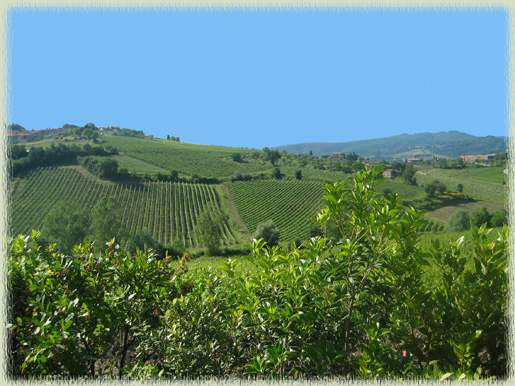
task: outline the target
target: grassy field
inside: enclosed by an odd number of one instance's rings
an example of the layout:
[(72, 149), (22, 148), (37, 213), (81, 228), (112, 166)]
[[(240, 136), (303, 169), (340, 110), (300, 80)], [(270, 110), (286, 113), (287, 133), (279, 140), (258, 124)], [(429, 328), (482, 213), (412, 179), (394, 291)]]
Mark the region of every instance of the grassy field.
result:
[(380, 192), (384, 192), (387, 190), (396, 193), (403, 198), (412, 200), (413, 199), (419, 199), (424, 198), (426, 194), (421, 186), (416, 186), (407, 184), (400, 178), (399, 177), (392, 179), (388, 179), (379, 185), (377, 189)]
[(470, 214), (474, 212), (480, 211), (484, 207), (486, 207), (489, 213), (494, 213), (505, 207), (503, 203), (488, 201), (479, 201), (464, 200), (453, 202), (434, 210), (427, 214), (427, 217), (439, 221), (445, 222), (456, 210), (461, 209), (465, 211)]
[[(463, 236), (464, 240), (465, 253), (473, 253), (472, 233), (470, 231), (453, 232), (422, 233), (420, 237), (420, 245), (423, 250), (427, 252), (432, 248), (431, 242), (439, 240), (440, 244), (444, 245), (457, 240)], [(192, 259), (186, 264), (192, 273), (199, 269), (210, 269), (222, 275), (223, 271), (217, 268), (227, 261), (227, 257), (203, 257)], [(429, 265), (425, 266), (423, 277), (428, 286), (435, 286), (439, 284), (433, 279), (438, 276), (437, 267), (428, 259)], [(242, 273), (255, 271), (258, 268), (253, 264), (251, 258), (243, 256), (230, 257), (241, 264), (236, 271)], [(488, 235), (489, 240), (494, 240), (498, 237), (498, 233), (501, 232), (501, 228), (493, 228)], [(472, 268), (469, 263), (465, 269)]]
[(438, 180), (446, 185), (449, 191), (456, 191), (458, 183), (463, 185), (463, 193), (477, 200), (504, 203), (507, 196), (506, 189), (506, 185), (503, 185), (503, 181), (507, 180), (507, 175), (503, 173), (503, 167), (483, 167), (481, 168), (468, 168), (459, 170), (429, 169), (421, 170), (421, 173), (417, 173), (416, 177), (419, 184), (427, 184), (434, 180)]
[(483, 182), (497, 184), (503, 184), (503, 182), (507, 181), (507, 174), (503, 173), (504, 167), (492, 166), (482, 166), (478, 167), (468, 167), (464, 169), (441, 169), (435, 168), (427, 169), (425, 172), (436, 178), (441, 177), (448, 178), (452, 178), (459, 180)]

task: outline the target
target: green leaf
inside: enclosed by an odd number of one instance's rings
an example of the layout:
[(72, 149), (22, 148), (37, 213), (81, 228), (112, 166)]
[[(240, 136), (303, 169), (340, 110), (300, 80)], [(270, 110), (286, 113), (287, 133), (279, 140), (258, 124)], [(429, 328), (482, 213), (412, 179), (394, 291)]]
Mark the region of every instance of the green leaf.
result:
[(452, 376), (452, 373), (448, 372), (441, 376), (439, 380), (442, 381), (447, 379)]

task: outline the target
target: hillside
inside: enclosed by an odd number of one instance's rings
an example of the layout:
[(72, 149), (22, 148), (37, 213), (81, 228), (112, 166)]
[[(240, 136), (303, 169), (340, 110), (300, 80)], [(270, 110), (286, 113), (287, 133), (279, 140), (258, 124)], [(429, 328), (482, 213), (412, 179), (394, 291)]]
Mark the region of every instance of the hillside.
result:
[[(121, 223), (131, 234), (135, 234), (147, 228), (155, 240), (163, 244), (169, 244), (175, 240), (179, 240), (186, 246), (194, 247), (199, 246), (194, 230), (199, 217), (204, 211), (215, 212), (223, 211), (220, 196), (215, 186), (202, 184), (191, 184), (167, 182), (147, 182), (131, 185), (103, 181), (99, 181), (79, 167), (47, 167), (34, 169), (21, 179), (15, 180), (12, 189), (10, 211), (12, 235), (28, 234), (31, 229), (40, 229), (46, 217), (55, 205), (61, 201), (79, 203), (84, 210), (90, 211), (101, 198), (114, 198), (119, 203), (122, 215)], [(239, 241), (228, 220), (224, 226), (223, 239), (225, 244), (233, 244)]]
[(271, 219), (277, 225), (281, 232), (280, 240), (286, 241), (298, 238), (304, 240), (308, 237), (309, 218), (314, 216), (321, 203), (322, 193), (322, 183), (307, 181), (289, 181), (263, 180), (259, 181), (226, 183), (239, 214), (250, 233), (254, 232), (258, 224)]
[(463, 154), (492, 154), (506, 151), (507, 146), (505, 137), (496, 137), (492, 136), (478, 137), (457, 131), (447, 131), (449, 132), (410, 134), (405, 134), (382, 138), (335, 143), (321, 142), (307, 143), (279, 146), (277, 150), (299, 153), (307, 153), (311, 151), (315, 155), (330, 155), (336, 153), (355, 153), (361, 156), (378, 160), (388, 159), (423, 158), (430, 158), (434, 156), (458, 157)]
[(233, 161), (231, 157), (236, 152), (246, 155), (258, 152), (257, 150), (252, 150), (218, 146), (200, 145), (157, 139), (152, 140), (127, 137), (106, 136), (102, 138), (108, 144), (114, 146), (124, 155), (140, 160), (166, 170), (175, 170), (184, 175), (191, 176), (196, 174), (202, 177), (214, 178), (219, 177), (226, 177), (236, 172), (256, 173), (270, 168), (269, 166), (252, 163), (238, 163)]
[[(259, 223), (271, 220), (280, 228), (280, 242), (288, 242), (296, 239), (307, 240), (309, 219), (319, 206), (323, 182), (346, 180), (357, 168), (363, 157), (347, 151), (345, 156), (340, 158), (282, 152), (266, 148), (262, 150), (192, 144), (156, 138), (126, 129), (132, 136), (109, 136), (99, 134), (93, 123), (82, 127), (73, 127), (69, 134), (10, 147), (14, 177), (11, 182), (11, 200), (9, 209), (12, 234), (27, 233), (33, 228), (40, 229), (49, 212), (61, 201), (78, 203), (87, 211), (91, 211), (99, 200), (111, 197), (116, 199), (123, 213), (122, 222), (132, 236), (147, 229), (157, 243), (168, 244), (178, 240), (186, 247), (198, 248), (203, 246), (193, 231), (203, 212), (223, 212), (228, 216), (224, 225), (223, 245), (232, 246), (247, 242)], [(410, 185), (401, 177), (387, 180), (380, 189), (397, 193), (419, 208), (428, 209), (427, 217), (443, 225), (457, 209), (464, 209), (470, 214), (485, 207), (492, 213), (504, 208), (506, 176), (503, 165), (485, 167), (472, 164), (457, 170), (443, 168), (439, 163), (428, 161), (416, 165), (417, 185)], [(363, 141), (394, 150), (411, 143), (427, 143), (419, 151), (438, 148), (439, 153), (460, 140), (462, 150), (467, 142), (478, 138), (457, 132), (408, 135)], [(446, 185), (447, 193), (428, 202), (424, 186), (438, 180)], [(115, 164), (118, 169), (109, 176), (96, 170)], [(482, 143), (499, 141), (499, 137), (484, 137)], [(458, 184), (463, 188), (463, 195), (456, 196)]]

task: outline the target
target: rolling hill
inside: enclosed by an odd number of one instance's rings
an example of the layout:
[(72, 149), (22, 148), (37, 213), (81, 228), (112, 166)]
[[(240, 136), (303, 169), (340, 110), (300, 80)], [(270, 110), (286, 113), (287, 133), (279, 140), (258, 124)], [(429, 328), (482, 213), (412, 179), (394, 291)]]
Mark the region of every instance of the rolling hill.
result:
[[(427, 154), (493, 153), (504, 151), (506, 147), (504, 137), (476, 137), (455, 131), (446, 133), (406, 135), (338, 144), (295, 144), (272, 163), (264, 150), (200, 145), (149, 137), (109, 136), (100, 135), (94, 140), (71, 134), (42, 141), (25, 143), (22, 152), (28, 161), (38, 155), (34, 148), (61, 150), (73, 146), (77, 149), (110, 147), (118, 151), (107, 155), (71, 157), (64, 162), (35, 164), (16, 174), (10, 181), (10, 203), (9, 208), (11, 235), (26, 234), (32, 229), (40, 228), (48, 214), (60, 201), (77, 202), (88, 212), (103, 198), (115, 198), (120, 204), (123, 215), (122, 222), (132, 235), (147, 229), (158, 243), (169, 244), (177, 240), (187, 247), (202, 248), (195, 234), (195, 226), (203, 212), (224, 212), (227, 216), (223, 236), (223, 245), (230, 246), (248, 242), (258, 223), (272, 219), (281, 231), (281, 242), (307, 238), (309, 221), (320, 204), (323, 182), (343, 180), (355, 170), (357, 157), (320, 157), (294, 153), (312, 150), (314, 154), (333, 152), (355, 153), (361, 156), (370, 156), (374, 152), (380, 152), (379, 161), (389, 156), (403, 154), (401, 159)], [(407, 185), (401, 178), (388, 180), (383, 187), (409, 199), (423, 202), (425, 195), (423, 186), (436, 179), (446, 184), (450, 191), (455, 191), (457, 183), (462, 185), (465, 193), (475, 199), (464, 204), (469, 212), (485, 206), (492, 211), (503, 208), (505, 176), (502, 166), (475, 169), (471, 167), (458, 171), (440, 169), (430, 162), (417, 167), (418, 186)], [(115, 161), (124, 173), (114, 180), (102, 180), (78, 161), (80, 157), (101, 160), (108, 158)], [(432, 217), (436, 220), (444, 222), (455, 209), (449, 205)], [(272, 177), (278, 169), (281, 176)]]
[(323, 142), (302, 143), (276, 147), (281, 151), (300, 153), (312, 153), (317, 156), (330, 155), (336, 153), (355, 153), (361, 156), (378, 160), (384, 160), (414, 158), (429, 158), (433, 156), (458, 157), (464, 154), (492, 154), (506, 151), (507, 146), (505, 137), (496, 137), (492, 136), (478, 137), (457, 131), (447, 131), (449, 132), (431, 133), (407, 134), (382, 138), (335, 143)]

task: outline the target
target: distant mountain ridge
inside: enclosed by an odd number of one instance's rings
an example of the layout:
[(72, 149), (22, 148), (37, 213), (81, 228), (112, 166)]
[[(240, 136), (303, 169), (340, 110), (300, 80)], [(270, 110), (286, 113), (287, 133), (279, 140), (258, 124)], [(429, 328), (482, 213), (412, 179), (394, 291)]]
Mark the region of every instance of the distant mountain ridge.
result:
[(379, 160), (385, 159), (419, 158), (428, 158), (435, 156), (458, 157), (465, 154), (492, 154), (507, 151), (506, 137), (492, 136), (479, 137), (457, 131), (447, 131), (449, 132), (408, 134), (373, 139), (334, 143), (328, 142), (315, 142), (278, 146), (277, 150), (298, 153), (312, 153), (317, 156), (330, 155), (337, 153), (355, 153), (363, 157), (372, 158)]

